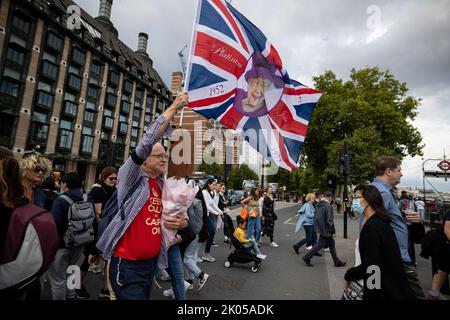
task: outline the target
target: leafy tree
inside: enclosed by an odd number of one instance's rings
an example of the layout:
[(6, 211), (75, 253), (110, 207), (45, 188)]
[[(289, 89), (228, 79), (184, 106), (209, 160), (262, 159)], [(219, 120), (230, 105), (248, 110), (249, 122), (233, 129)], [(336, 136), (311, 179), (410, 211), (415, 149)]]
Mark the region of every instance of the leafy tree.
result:
[(253, 171), (248, 165), (242, 164), (238, 167), (238, 166), (233, 167), (231, 171), (229, 172), (228, 176), (227, 187), (237, 190), (241, 190), (242, 188), (242, 184), (243, 180), (254, 180), (258, 181), (259, 178), (256, 172)]
[(372, 179), (375, 161), (380, 155), (391, 155), (402, 159), (408, 155), (412, 156), (421, 155), (423, 147), (421, 134), (413, 127), (412, 122), (417, 116), (416, 110), (421, 100), (407, 95), (408, 89), (406, 83), (402, 83), (394, 78), (390, 71), (381, 71), (378, 67), (357, 70), (351, 69), (350, 80), (345, 82), (337, 77), (332, 71), (328, 71), (314, 79), (316, 88), (324, 94), (314, 112), (309, 125), (308, 135), (304, 145), (302, 160), (307, 164), (303, 182), (309, 190), (317, 187), (322, 190), (326, 188), (326, 177), (328, 172), (339, 176), (339, 157), (345, 141), (348, 145), (351, 172), (349, 182), (354, 184)]

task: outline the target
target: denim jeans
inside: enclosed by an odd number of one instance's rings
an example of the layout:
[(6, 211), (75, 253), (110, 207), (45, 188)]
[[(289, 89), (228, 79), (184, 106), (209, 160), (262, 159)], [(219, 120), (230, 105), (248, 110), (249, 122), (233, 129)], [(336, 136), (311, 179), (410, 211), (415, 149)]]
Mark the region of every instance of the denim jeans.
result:
[(258, 247), (258, 246), (255, 241), (251, 241), (253, 242), (243, 244), (244, 247), (247, 248), (251, 248), (254, 252), (256, 255), (261, 254), (261, 252)]
[(185, 300), (184, 272), (184, 267), (183, 262), (179, 248), (178, 243), (170, 247), (168, 251), (168, 266), (167, 271), (171, 277), (173, 292), (174, 290), (174, 295), (176, 300)]
[(417, 209), (417, 211), (419, 214), (422, 221), (425, 219), (425, 209)]
[(314, 237), (316, 235), (314, 231), (314, 226), (304, 225), (305, 232), (306, 236), (301, 240), (297, 243), (294, 245), (299, 248), (305, 244), (306, 244), (310, 246), (315, 244)]
[(109, 277), (111, 285), (117, 300), (147, 300), (150, 298), (151, 288), (157, 265), (157, 257), (153, 258), (149, 260), (135, 261), (126, 260), (121, 258), (113, 257), (110, 262)]
[(201, 273), (201, 269), (199, 268), (197, 264), (198, 252), (200, 247), (200, 243), (198, 242), (199, 238), (198, 234), (195, 239), (190, 243), (186, 249), (184, 257), (184, 265), (186, 266), (187, 274), (187, 279), (192, 280), (193, 280)]
[(215, 215), (210, 213), (208, 217), (208, 226), (207, 224), (208, 232), (208, 239), (205, 248), (205, 253), (210, 253), (212, 243), (215, 235), (217, 223), (217, 215)]
[(246, 238), (249, 239), (254, 239), (258, 242), (261, 238), (262, 225), (260, 217), (255, 218), (249, 217), (247, 221), (247, 227)]

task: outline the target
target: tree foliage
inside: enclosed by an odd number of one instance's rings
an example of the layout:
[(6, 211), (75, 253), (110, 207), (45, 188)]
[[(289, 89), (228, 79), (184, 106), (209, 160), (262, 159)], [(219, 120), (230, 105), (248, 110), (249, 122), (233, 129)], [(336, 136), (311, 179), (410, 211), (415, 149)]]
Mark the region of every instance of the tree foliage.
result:
[(354, 184), (372, 179), (375, 161), (380, 155), (392, 155), (402, 159), (408, 155), (412, 156), (421, 155), (423, 147), (421, 134), (412, 124), (417, 115), (416, 111), (421, 100), (407, 95), (408, 89), (406, 83), (402, 83), (394, 78), (390, 71), (381, 71), (378, 67), (357, 70), (351, 69), (350, 80), (345, 82), (337, 77), (332, 71), (328, 71), (314, 79), (316, 89), (324, 93), (310, 120), (308, 135), (304, 145), (304, 159), (307, 164), (303, 182), (309, 189), (316, 188), (324, 189), (326, 185), (326, 176), (328, 172), (339, 176), (339, 157), (345, 140), (347, 141), (350, 161), (350, 183)]
[[(243, 165), (231, 167), (227, 174), (226, 188), (230, 188), (233, 189), (238, 190), (242, 189), (242, 184), (243, 180), (254, 180), (258, 181), (258, 177), (257, 173), (252, 170), (248, 165), (242, 164)], [(202, 164), (199, 166), (199, 170), (208, 174), (216, 176), (223, 178), (224, 174), (224, 164), (213, 164)]]

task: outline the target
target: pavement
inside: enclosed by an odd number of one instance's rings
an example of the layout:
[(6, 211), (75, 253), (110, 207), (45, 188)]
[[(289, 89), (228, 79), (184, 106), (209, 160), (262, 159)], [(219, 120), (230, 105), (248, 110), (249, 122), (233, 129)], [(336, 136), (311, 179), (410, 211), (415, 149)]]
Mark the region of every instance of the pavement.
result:
[[(348, 239), (343, 239), (343, 215), (335, 212), (336, 242), (337, 255), (340, 259), (347, 262), (347, 266), (340, 268), (335, 268), (330, 253), (322, 251), (323, 257), (315, 257), (311, 260), (315, 267), (307, 267), (301, 258), (307, 252), (304, 247), (300, 248), (300, 254), (296, 255), (291, 246), (304, 237), (304, 230), (295, 235), (294, 230), (298, 218), (297, 211), (299, 206), (297, 203), (276, 201), (275, 207), (278, 218), (275, 228), (275, 240), (280, 246), (276, 248), (270, 246), (268, 237), (264, 237), (261, 251), (268, 256), (257, 273), (251, 272), (251, 264), (235, 264), (229, 268), (225, 268), (224, 263), (227, 257), (233, 250), (228, 244), (223, 243), (223, 229), (217, 230), (215, 240), (220, 246), (211, 248), (211, 253), (216, 259), (215, 263), (203, 262), (198, 264), (201, 269), (211, 276), (201, 291), (187, 290), (187, 300), (335, 300), (339, 300), (342, 296), (345, 271), (354, 264), (354, 244), (358, 234), (358, 221), (348, 219)], [(423, 288), (427, 291), (431, 286), (431, 261), (423, 259), (419, 255), (420, 245), (416, 245), (418, 261), (417, 269)], [(92, 299), (97, 299), (102, 283), (102, 275), (88, 273), (85, 284)], [(151, 299), (158, 300), (168, 300), (161, 291), (171, 287), (170, 281), (161, 281), (158, 276), (157, 281), (153, 287)], [(231, 210), (230, 214), (236, 226), (236, 217), (242, 210), (238, 207)], [(49, 287), (45, 285), (42, 299), (51, 299)], [(203, 255), (204, 247), (199, 250), (199, 256)]]

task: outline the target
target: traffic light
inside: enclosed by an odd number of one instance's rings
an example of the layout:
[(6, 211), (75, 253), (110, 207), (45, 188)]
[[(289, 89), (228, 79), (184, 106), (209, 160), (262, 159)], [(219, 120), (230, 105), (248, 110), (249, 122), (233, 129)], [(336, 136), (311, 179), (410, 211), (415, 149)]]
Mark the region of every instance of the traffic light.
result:
[(350, 173), (350, 165), (348, 153), (346, 146), (345, 144), (344, 147), (341, 151), (340, 158), (340, 174), (344, 176), (348, 176)]

